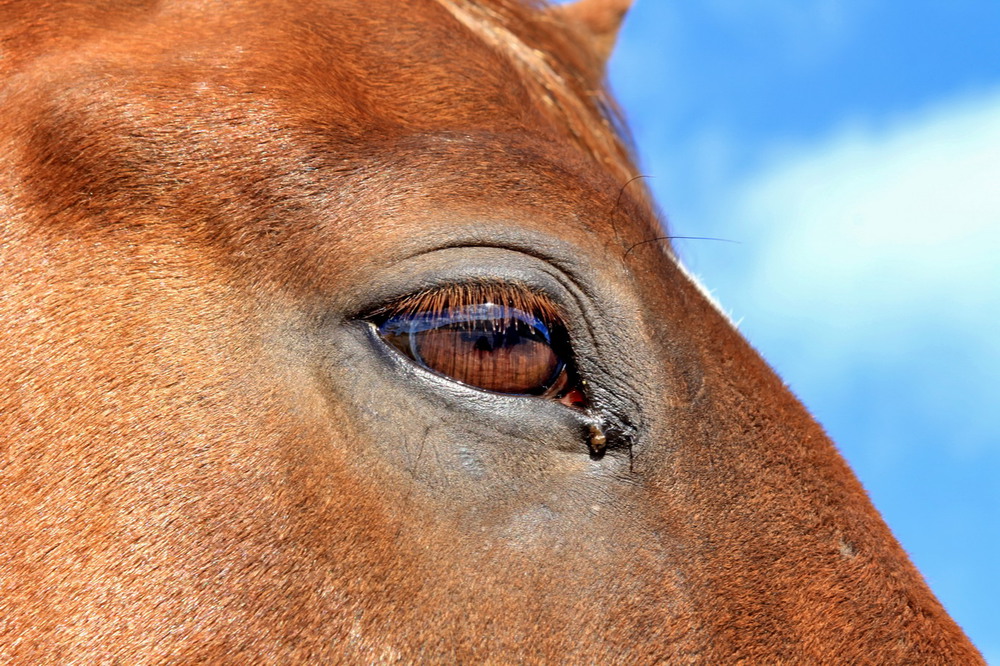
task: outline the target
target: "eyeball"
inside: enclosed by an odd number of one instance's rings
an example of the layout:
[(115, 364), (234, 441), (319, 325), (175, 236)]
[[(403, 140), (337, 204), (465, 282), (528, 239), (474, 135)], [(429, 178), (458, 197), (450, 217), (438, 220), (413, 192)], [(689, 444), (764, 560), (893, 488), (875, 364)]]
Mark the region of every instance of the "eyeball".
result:
[(499, 393), (553, 397), (564, 390), (568, 382), (567, 359), (560, 340), (553, 340), (553, 331), (540, 316), (508, 305), (488, 302), (465, 305), (448, 306), (431, 311), (398, 312), (385, 319), (377, 329), (384, 340), (421, 366), (437, 374), (476, 388)]

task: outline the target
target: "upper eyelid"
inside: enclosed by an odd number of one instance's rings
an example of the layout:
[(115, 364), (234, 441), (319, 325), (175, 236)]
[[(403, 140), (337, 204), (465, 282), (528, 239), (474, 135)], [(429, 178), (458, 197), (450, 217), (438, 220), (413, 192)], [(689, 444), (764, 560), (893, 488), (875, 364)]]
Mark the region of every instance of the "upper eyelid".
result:
[(458, 323), (468, 323), (474, 321), (495, 321), (503, 319), (509, 321), (534, 321), (533, 326), (540, 328), (547, 338), (550, 334), (549, 328), (550, 322), (545, 322), (531, 314), (518, 309), (500, 305), (493, 305), (480, 304), (470, 306), (452, 307), (446, 312), (433, 312), (421, 311), (396, 313), (387, 319), (387, 323), (396, 319), (407, 318), (411, 324), (408, 328), (412, 331), (427, 330)]
[(444, 312), (449, 309), (466, 308), (489, 302), (537, 315), (550, 324), (564, 325), (565, 318), (564, 309), (551, 297), (522, 283), (509, 281), (476, 281), (472, 282), (448, 284), (419, 292), (396, 300), (376, 309), (370, 316), (376, 320), (404, 314)]

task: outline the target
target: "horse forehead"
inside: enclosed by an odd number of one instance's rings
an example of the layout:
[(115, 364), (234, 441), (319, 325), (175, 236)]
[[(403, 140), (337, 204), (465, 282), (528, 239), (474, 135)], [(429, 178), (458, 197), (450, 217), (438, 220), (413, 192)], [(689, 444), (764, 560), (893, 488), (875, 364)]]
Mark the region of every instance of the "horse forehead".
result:
[(43, 29), (30, 20), (14, 32), (20, 41), (34, 46), (14, 55), (25, 59), (35, 55), (37, 68), (49, 81), (61, 71), (66, 74), (59, 84), (70, 89), (97, 79), (134, 97), (143, 95), (167, 98), (179, 93), (203, 106), (245, 103), (248, 97), (268, 98), (290, 116), (335, 123), (341, 127), (372, 130), (515, 126), (536, 128), (544, 124), (525, 87), (524, 77), (502, 52), (464, 25), (436, 0), (401, 4), (394, 0), (342, 0), (314, 3), (247, 0), (229, 3), (188, 2), (131, 3), (112, 12), (82, 11), (78, 5), (67, 3), (61, 11), (43, 16), (52, 23)]
[[(155, 12), (147, 9), (84, 41), (84, 47), (61, 54), (54, 74), (51, 62), (41, 62), (31, 104), (21, 105), (29, 163), (67, 163), (53, 178), (86, 186), (90, 193), (119, 188), (131, 173), (138, 177), (132, 191), (145, 191), (149, 202), (187, 180), (199, 182), (204, 189), (234, 177), (301, 198), (352, 177), (364, 177), (366, 187), (394, 178), (393, 187), (378, 202), (383, 211), (387, 196), (501, 204), (548, 206), (552, 217), (580, 219), (580, 209), (609, 211), (622, 202), (622, 176), (609, 171), (554, 118), (524, 81), (525, 72), (435, 0), (407, 3), (343, 0), (332, 3), (276, 3), (256, 1), (225, 4), (165, 3)], [(54, 201), (49, 192), (39, 191), (38, 201)], [(43, 173), (33, 179), (47, 188)]]
[[(307, 127), (344, 142), (377, 146), (381, 140), (418, 133), (455, 132), (535, 135), (549, 139), (549, 146), (573, 145), (605, 165), (614, 163), (621, 181), (634, 175), (604, 108), (564, 81), (574, 78), (572, 63), (553, 76), (560, 89), (553, 95), (537, 77), (538, 62), (526, 64), (520, 58), (456, 16), (452, 4), (431, 0), (401, 4), (393, 0), (342, 0), (319, 3), (278, 3), (266, 0), (228, 3), (174, 2), (130, 4), (112, 17), (97, 15), (67, 17), (81, 5), (66, 3), (64, 25), (48, 14), (49, 26), (42, 19), (13, 30), (23, 43), (51, 40), (46, 46), (25, 47), (27, 63), (9, 62), (5, 73), (17, 82), (5, 90), (27, 92), (24, 116), (38, 112), (58, 123), (61, 116), (77, 123), (85, 116), (98, 116), (102, 132), (92, 132), (93, 140), (114, 139), (108, 135), (141, 126), (156, 128), (145, 134), (190, 143), (239, 126), (247, 135), (256, 129), (279, 130)], [(606, 129), (596, 147), (566, 122), (568, 106), (577, 121), (597, 120)], [(521, 23), (533, 21), (534, 44), (545, 44), (545, 32), (560, 33), (561, 27), (522, 10)], [(502, 29), (520, 52), (531, 51), (508, 28)], [(562, 55), (539, 55), (549, 72)], [(170, 129), (184, 124), (193, 131), (184, 136), (171, 136)]]

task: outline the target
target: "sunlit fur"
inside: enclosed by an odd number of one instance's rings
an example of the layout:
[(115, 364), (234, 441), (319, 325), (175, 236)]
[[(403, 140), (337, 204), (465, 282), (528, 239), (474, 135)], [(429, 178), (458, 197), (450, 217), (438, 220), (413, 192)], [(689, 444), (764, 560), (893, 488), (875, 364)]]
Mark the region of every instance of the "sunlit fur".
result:
[[(569, 14), (507, 0), (0, 0), (0, 623), (0, 663), (854, 663), (975, 664), (983, 661), (923, 582), (820, 426), (676, 265), (660, 226), (599, 76), (617, 15), (597, 0)], [(470, 284), (483, 275), (545, 280), (568, 325), (593, 414), (551, 400), (491, 394), (423, 373), (382, 348), (366, 317), (392, 300), (420, 293), (445, 268)]]

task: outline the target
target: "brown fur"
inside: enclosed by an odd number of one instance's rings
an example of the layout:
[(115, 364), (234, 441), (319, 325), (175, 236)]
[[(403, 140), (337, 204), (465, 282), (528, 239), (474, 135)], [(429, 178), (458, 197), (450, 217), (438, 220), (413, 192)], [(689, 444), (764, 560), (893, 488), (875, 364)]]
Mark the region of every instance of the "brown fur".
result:
[[(514, 0), (158, 1), (0, 0), (0, 524), (0, 661), (16, 663), (278, 663), (431, 661), (969, 664), (983, 661), (924, 584), (823, 432), (753, 350), (684, 276), (664, 246), (643, 242), (662, 233), (620, 136), (583, 30)], [(440, 270), (504, 270), (513, 265), (553, 284), (609, 435), (608, 454), (594, 459), (572, 408), (532, 398), (483, 398), (416, 376), (406, 364), (379, 360), (360, 320), (387, 297), (420, 293)]]

